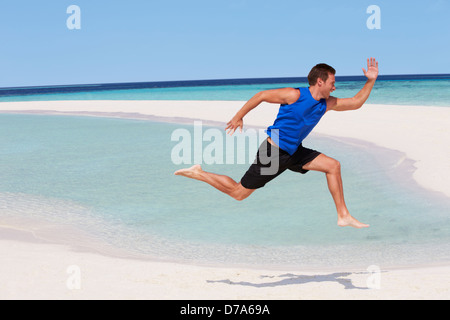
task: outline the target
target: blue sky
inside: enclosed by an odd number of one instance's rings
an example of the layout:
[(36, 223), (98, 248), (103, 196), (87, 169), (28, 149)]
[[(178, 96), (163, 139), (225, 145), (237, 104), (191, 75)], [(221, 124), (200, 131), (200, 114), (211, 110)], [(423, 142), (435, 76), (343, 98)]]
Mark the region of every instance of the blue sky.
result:
[[(450, 0), (407, 1), (403, 0), (331, 0), (313, 1), (291, 0), (131, 0), (124, 1), (100, 0), (15, 0), (0, 2), (0, 34), (2, 43), (0, 53), (0, 87), (126, 82), (212, 79), (272, 77), (299, 77), (307, 75), (312, 66), (321, 62), (329, 63), (337, 69), (337, 75), (359, 75), (367, 57), (374, 56), (380, 61), (380, 74), (450, 73)], [(370, 5), (378, 5), (381, 11), (381, 30), (369, 30), (365, 24), (370, 15), (366, 11)], [(71, 4), (81, 8), (81, 30), (69, 30), (65, 22), (70, 15), (66, 11)]]

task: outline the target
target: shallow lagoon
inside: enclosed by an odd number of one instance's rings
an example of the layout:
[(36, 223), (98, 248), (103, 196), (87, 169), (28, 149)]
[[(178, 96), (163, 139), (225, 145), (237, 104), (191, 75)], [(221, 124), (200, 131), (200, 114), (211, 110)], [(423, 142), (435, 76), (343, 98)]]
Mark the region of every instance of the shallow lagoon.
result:
[[(412, 178), (413, 164), (400, 153), (357, 141), (312, 135), (304, 142), (305, 146), (316, 149), (341, 161), (343, 169), (344, 189), (349, 210), (358, 219), (371, 225), (369, 230), (342, 229), (336, 226), (336, 212), (323, 174), (314, 172), (302, 176), (288, 171), (243, 202), (237, 202), (205, 184), (173, 175), (174, 171), (184, 166), (174, 164), (171, 158), (176, 142), (170, 140), (174, 130), (185, 129), (195, 134), (193, 125), (136, 120), (67, 116), (29, 115), (0, 115), (0, 219), (20, 218), (80, 229), (99, 240), (144, 257), (204, 263), (299, 266), (313, 266), (389, 264), (403, 265), (447, 261), (450, 241), (449, 199), (420, 188)], [(228, 175), (238, 181), (248, 168), (247, 163), (203, 165), (206, 170)]]

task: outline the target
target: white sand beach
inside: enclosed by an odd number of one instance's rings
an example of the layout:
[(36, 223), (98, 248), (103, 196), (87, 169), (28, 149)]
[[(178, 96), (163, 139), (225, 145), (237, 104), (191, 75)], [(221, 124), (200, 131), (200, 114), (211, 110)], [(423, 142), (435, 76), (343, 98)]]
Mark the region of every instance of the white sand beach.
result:
[[(450, 287), (448, 280), (450, 265), (432, 266), (400, 267), (380, 266), (380, 273), (373, 274), (366, 269), (306, 270), (260, 270), (247, 268), (185, 265), (173, 263), (116, 258), (95, 253), (72, 250), (71, 246), (53, 244), (40, 241), (27, 230), (17, 230), (17, 226), (10, 226), (0, 220), (0, 251), (3, 258), (0, 268), (0, 299), (450, 299)], [(358, 111), (327, 114), (316, 128), (315, 132), (331, 136), (358, 139), (404, 153), (405, 157), (414, 161), (416, 169), (413, 175), (416, 182), (425, 188), (450, 198), (450, 128), (450, 108), (409, 106), (366, 105)], [(10, 102), (0, 103), (0, 113), (42, 113), (136, 118), (156, 116), (158, 120), (195, 119), (225, 124), (245, 102), (233, 101), (53, 101), (49, 102)], [(246, 125), (265, 127), (272, 124), (279, 109), (276, 105), (263, 104), (244, 119)]]

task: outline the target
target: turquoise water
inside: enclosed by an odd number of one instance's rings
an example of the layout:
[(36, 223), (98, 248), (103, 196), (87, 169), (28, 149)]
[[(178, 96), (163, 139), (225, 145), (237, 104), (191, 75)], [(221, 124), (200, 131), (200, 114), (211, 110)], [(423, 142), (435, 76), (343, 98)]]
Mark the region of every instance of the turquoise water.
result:
[[(56, 93), (24, 95), (0, 97), (0, 102), (13, 101), (44, 101), (67, 100), (219, 100), (246, 101), (259, 91), (283, 87), (294, 87), (309, 86), (305, 81), (295, 83), (231, 85), (187, 87), (139, 89), (116, 90), (64, 93)], [(446, 79), (439, 80), (385, 80), (377, 82), (367, 103), (378, 104), (416, 105), (450, 107), (450, 80)], [(354, 96), (362, 87), (365, 82), (357, 81), (338, 81), (336, 84), (337, 90), (332, 94), (340, 99)]]
[[(174, 171), (187, 166), (173, 164), (172, 150), (178, 143), (170, 139), (175, 130), (183, 129), (194, 134), (193, 125), (121, 119), (33, 115), (3, 115), (0, 121), (0, 218), (31, 218), (67, 226), (74, 226), (111, 245), (144, 256), (192, 262), (262, 265), (303, 266), (343, 266), (423, 263), (448, 261), (450, 244), (449, 198), (422, 189), (410, 178), (414, 165), (407, 160), (399, 164), (402, 154), (352, 140), (338, 140), (324, 136), (312, 135), (303, 143), (341, 161), (347, 204), (352, 214), (362, 221), (371, 224), (371, 228), (364, 230), (337, 228), (335, 209), (323, 174), (314, 172), (303, 175), (287, 172), (243, 202), (237, 202), (203, 183), (172, 175)], [(228, 175), (238, 181), (250, 165), (246, 164), (221, 164), (203, 165), (205, 170)]]

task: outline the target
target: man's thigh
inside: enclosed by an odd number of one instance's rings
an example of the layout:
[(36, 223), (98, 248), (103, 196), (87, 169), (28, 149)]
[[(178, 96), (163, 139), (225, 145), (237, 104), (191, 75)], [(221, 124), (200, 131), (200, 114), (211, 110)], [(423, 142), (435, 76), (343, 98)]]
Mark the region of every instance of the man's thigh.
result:
[(327, 173), (328, 172), (334, 168), (339, 165), (339, 162), (336, 160), (323, 154), (320, 154), (320, 155), (310, 162), (306, 164), (302, 167), (304, 170), (309, 170), (323, 172)]

